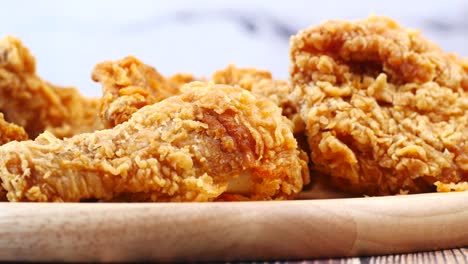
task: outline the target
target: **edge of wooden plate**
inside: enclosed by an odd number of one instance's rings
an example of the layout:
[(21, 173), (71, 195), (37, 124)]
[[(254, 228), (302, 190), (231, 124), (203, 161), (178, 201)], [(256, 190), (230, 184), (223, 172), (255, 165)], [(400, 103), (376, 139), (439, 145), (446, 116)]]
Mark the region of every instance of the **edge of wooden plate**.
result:
[(70, 203), (60, 204), (0, 203), (0, 261), (18, 260), (29, 261), (72, 261), (77, 262), (100, 261), (161, 261), (284, 260), (391, 254), (459, 247), (468, 245), (468, 192), (424, 194), (384, 197), (264, 202), (198, 203)]

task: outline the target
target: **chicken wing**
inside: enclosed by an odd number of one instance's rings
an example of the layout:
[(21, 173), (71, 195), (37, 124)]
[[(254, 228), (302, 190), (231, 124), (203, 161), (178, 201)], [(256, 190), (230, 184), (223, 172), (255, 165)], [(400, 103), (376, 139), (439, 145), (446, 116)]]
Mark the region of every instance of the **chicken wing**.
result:
[[(152, 67), (145, 64), (133, 56), (129, 56), (121, 60), (114, 62), (109, 61), (98, 64), (95, 68), (92, 76), (93, 80), (101, 83), (103, 87), (103, 100), (101, 108), (101, 117), (109, 128), (126, 121), (130, 118), (133, 113), (144, 106), (158, 102), (166, 98), (180, 93), (180, 87), (185, 84), (197, 80), (190, 74), (179, 74), (166, 78), (159, 73)], [(283, 108), (283, 114), (290, 118), (299, 132), (303, 127), (302, 122), (297, 113), (297, 107), (289, 98), (292, 89), (285, 80), (273, 80), (270, 72), (251, 68), (237, 68), (233, 65), (229, 65), (226, 69), (215, 72), (210, 80), (217, 84), (238, 85), (242, 88), (250, 91), (256, 95), (267, 97)]]
[(0, 111), (4, 113), (5, 119), (22, 127), (24, 127), (30, 138), (35, 138), (39, 134), (46, 130), (50, 130), (59, 137), (67, 137), (79, 133), (92, 131), (101, 127), (101, 123), (97, 116), (98, 99), (89, 99), (82, 97), (76, 89), (72, 88), (60, 88), (42, 80), (36, 74), (36, 69), (35, 60), (27, 48), (23, 46), (19, 39), (10, 36), (0, 39)]
[(93, 80), (102, 84), (103, 94), (100, 110), (100, 116), (107, 128), (111, 128), (130, 119), (132, 114), (144, 106), (153, 104), (173, 95), (179, 94), (181, 85), (195, 80), (192, 75), (186, 74), (179, 74), (169, 78), (163, 76), (152, 67), (145, 64), (133, 56), (129, 56), (121, 60), (115, 62), (109, 61), (103, 62), (95, 66), (92, 75)]
[(304, 128), (303, 122), (298, 113), (298, 105), (291, 98), (292, 88), (286, 80), (274, 80), (270, 72), (253, 68), (238, 68), (234, 65), (230, 65), (225, 69), (214, 72), (211, 80), (215, 83), (219, 84), (238, 85), (243, 88), (252, 92), (254, 95), (266, 97), (270, 99), (283, 109), (283, 114), (293, 122), (294, 126), (294, 132), (297, 133), (302, 132)]
[(255, 97), (248, 91), (235, 87), (198, 82), (184, 85), (181, 94), (143, 108), (134, 113), (128, 121), (109, 129), (79, 135), (61, 140), (47, 132), (39, 136), (33, 141), (11, 142), (0, 147), (0, 174), (9, 201), (78, 201), (90, 198), (113, 200), (123, 196), (138, 197), (138, 200), (161, 201), (212, 201), (225, 193), (239, 195), (255, 200), (292, 198), (301, 191), (303, 184), (309, 182), (307, 159), (298, 149), (289, 120), (281, 115), (281, 109), (269, 100)]
[(442, 190), (443, 184), (468, 182), (468, 63), (453, 55), (445, 53), (435, 44), (426, 40), (418, 32), (405, 29), (390, 19), (381, 17), (371, 17), (363, 20), (354, 22), (330, 21), (301, 31), (291, 38), (291, 59), (290, 76), (296, 100), (301, 106), (301, 117), (305, 122), (314, 170), (329, 174), (340, 188), (360, 194), (379, 195), (394, 194), (407, 191), (411, 193), (435, 190), (435, 181)]

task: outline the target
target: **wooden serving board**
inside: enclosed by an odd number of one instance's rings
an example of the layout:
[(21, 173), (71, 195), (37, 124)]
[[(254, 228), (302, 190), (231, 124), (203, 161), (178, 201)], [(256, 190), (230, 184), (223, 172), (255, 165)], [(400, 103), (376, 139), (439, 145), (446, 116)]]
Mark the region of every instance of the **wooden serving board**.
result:
[(468, 192), (412, 195), (374, 198), (358, 198), (269, 202), (193, 203), (141, 203), (137, 204), (97, 203), (40, 204), (24, 203), (0, 203), (0, 261), (18, 260), (35, 261), (127, 261), (246, 260), (286, 260), (315, 258), (390, 254), (468, 246)]

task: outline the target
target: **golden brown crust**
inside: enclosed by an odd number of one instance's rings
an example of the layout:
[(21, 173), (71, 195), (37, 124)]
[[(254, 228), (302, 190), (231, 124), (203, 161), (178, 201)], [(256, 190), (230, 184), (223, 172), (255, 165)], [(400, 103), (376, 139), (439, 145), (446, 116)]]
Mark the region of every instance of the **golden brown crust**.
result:
[[(121, 60), (114, 62), (109, 61), (98, 64), (95, 68), (92, 76), (93, 80), (101, 83), (103, 87), (103, 97), (101, 107), (101, 117), (105, 122), (109, 128), (126, 121), (130, 118), (133, 113), (144, 106), (158, 102), (166, 98), (180, 93), (182, 85), (192, 82), (197, 80), (192, 75), (180, 73), (167, 78), (163, 76), (152, 67), (145, 64), (133, 56), (129, 56)], [(283, 114), (290, 118), (295, 124), (299, 131), (303, 126), (297, 113), (297, 107), (289, 98), (292, 89), (286, 80), (273, 80), (270, 72), (251, 68), (238, 68), (233, 65), (229, 65), (226, 69), (220, 70), (214, 73), (211, 80), (217, 84), (237, 85), (244, 89), (248, 90), (258, 96), (263, 96), (272, 100), (283, 109)]]
[(435, 184), (438, 192), (453, 192), (468, 191), (468, 183), (467, 181), (455, 183), (443, 183), (439, 181), (438, 180)]
[(172, 83), (174, 86), (179, 87), (180, 87), (188, 83), (195, 81), (204, 81), (203, 79), (195, 78), (192, 74), (186, 73), (176, 73), (168, 78), (168, 82)]
[(290, 54), (292, 62), (290, 69), (291, 81), (296, 88), (294, 92), (296, 100), (301, 104), (301, 116), (305, 121), (314, 169), (331, 175), (340, 188), (355, 192), (374, 195), (397, 194), (401, 189), (416, 192), (434, 190), (434, 182), (438, 180), (444, 183), (468, 181), (468, 96), (468, 77), (467, 64), (455, 56), (442, 52), (439, 47), (423, 38), (419, 33), (401, 28), (395, 21), (380, 17), (371, 17), (364, 20), (352, 22), (340, 21), (330, 21), (302, 31), (292, 37)]
[(180, 86), (184, 84), (195, 80), (192, 75), (186, 74), (177, 74), (169, 78), (163, 76), (152, 67), (145, 64), (133, 56), (129, 56), (118, 61), (109, 61), (103, 62), (95, 66), (92, 75), (93, 80), (101, 83), (103, 92), (102, 102), (100, 108), (100, 116), (107, 128), (111, 128), (128, 120), (134, 112), (143, 107), (160, 101), (166, 98), (180, 93)]
[(97, 117), (97, 100), (82, 97), (76, 89), (56, 87), (49, 83), (42, 80), (36, 75), (35, 60), (27, 48), (23, 46), (19, 39), (10, 36), (0, 39), (0, 111), (5, 114), (5, 119), (16, 124), (24, 128), (30, 137), (34, 138), (39, 134), (46, 130), (50, 130), (59, 137), (67, 137), (79, 133), (92, 131), (101, 127), (100, 122)]
[(217, 84), (237, 85), (244, 89), (251, 91), (254, 95), (268, 98), (271, 100), (283, 109), (283, 114), (293, 122), (294, 126), (294, 132), (297, 133), (302, 132), (304, 128), (303, 123), (298, 113), (298, 106), (291, 98), (292, 88), (286, 80), (274, 80), (270, 72), (268, 71), (252, 68), (239, 68), (232, 64), (222, 70), (219, 70), (214, 73), (211, 80)]
[(2, 145), (11, 141), (21, 141), (26, 140), (28, 139), (28, 135), (26, 133), (23, 128), (15, 124), (9, 123), (4, 120), (4, 116), (1, 112), (0, 115), (0, 145)]
[(76, 136), (60, 140), (49, 133), (42, 134), (34, 141), (12, 142), (0, 147), (0, 176), (10, 201), (76, 201), (92, 198), (105, 200), (196, 201), (212, 201), (229, 190), (231, 180), (244, 177), (250, 185), (241, 194), (251, 200), (278, 199), (288, 199), (298, 194), (309, 180), (306, 158), (300, 153), (290, 127), (290, 121), (281, 115), (281, 110), (269, 100), (255, 97), (250, 92), (234, 87), (197, 82), (185, 85), (183, 93), (143, 108), (134, 113), (131, 119), (111, 129)]
[(63, 116), (63, 120), (60, 126), (47, 125), (45, 130), (52, 133), (59, 138), (70, 137), (78, 134), (90, 132), (104, 128), (102, 123), (98, 115), (98, 111), (100, 103), (100, 98), (88, 98), (81, 95), (77, 89), (68, 87), (58, 87), (52, 86), (53, 90), (59, 99), (61, 104), (65, 109), (65, 113)]
[(237, 68), (234, 64), (230, 64), (224, 69), (216, 71), (212, 76), (211, 80), (215, 83), (220, 84), (234, 85), (238, 85), (244, 89), (252, 91), (257, 83), (264, 80), (272, 81), (272, 76), (269, 71), (252, 68)]
[[(0, 146), (6, 143), (13, 141), (20, 141), (27, 140), (28, 136), (22, 127), (16, 125), (11, 123), (6, 122), (2, 113), (0, 113)], [(6, 194), (2, 187), (0, 185), (0, 201), (5, 201), (6, 199)]]

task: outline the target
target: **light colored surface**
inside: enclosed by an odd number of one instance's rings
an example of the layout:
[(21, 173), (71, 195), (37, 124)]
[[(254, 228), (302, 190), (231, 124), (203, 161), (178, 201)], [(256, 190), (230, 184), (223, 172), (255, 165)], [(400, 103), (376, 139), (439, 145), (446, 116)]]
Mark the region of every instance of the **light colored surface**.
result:
[(468, 192), (414, 195), (374, 198), (271, 202), (135, 204), (75, 204), (62, 204), (0, 203), (0, 260), (59, 261), (126, 261), (149, 260), (167, 261), (172, 260), (240, 260), (309, 259), (317, 257), (335, 257), (400, 253), (468, 246), (468, 230), (466, 226), (468, 219)]
[(428, 1), (424, 0), (394, 0), (380, 1), (368, 0), (346, 1), (336, 0), (318, 1), (296, 0), (281, 1), (253, 0), (238, 0), (218, 1), (214, 0), (186, 1), (182, 0), (162, 1), (142, 0), (136, 1), (114, 0), (73, 0), (69, 1), (51, 0), (18, 0), (2, 2), (2, 14), (0, 18), (0, 35), (13, 34), (19, 36), (37, 57), (40, 75), (57, 84), (78, 86), (86, 95), (101, 95), (100, 86), (90, 81), (90, 72), (95, 64), (103, 60), (115, 60), (130, 54), (136, 55), (165, 74), (170, 74), (181, 71), (192, 72), (199, 76), (209, 76), (213, 71), (224, 67), (229, 63), (234, 62), (241, 66), (253, 66), (271, 70), (277, 78), (288, 78), (288, 35), (279, 29), (287, 29), (293, 32), (328, 19), (352, 19), (363, 18), (372, 13), (391, 16), (407, 27), (422, 29), (424, 35), (440, 44), (445, 50), (468, 56), (468, 26), (466, 18), (468, 14), (468, 2), (461, 0)]

